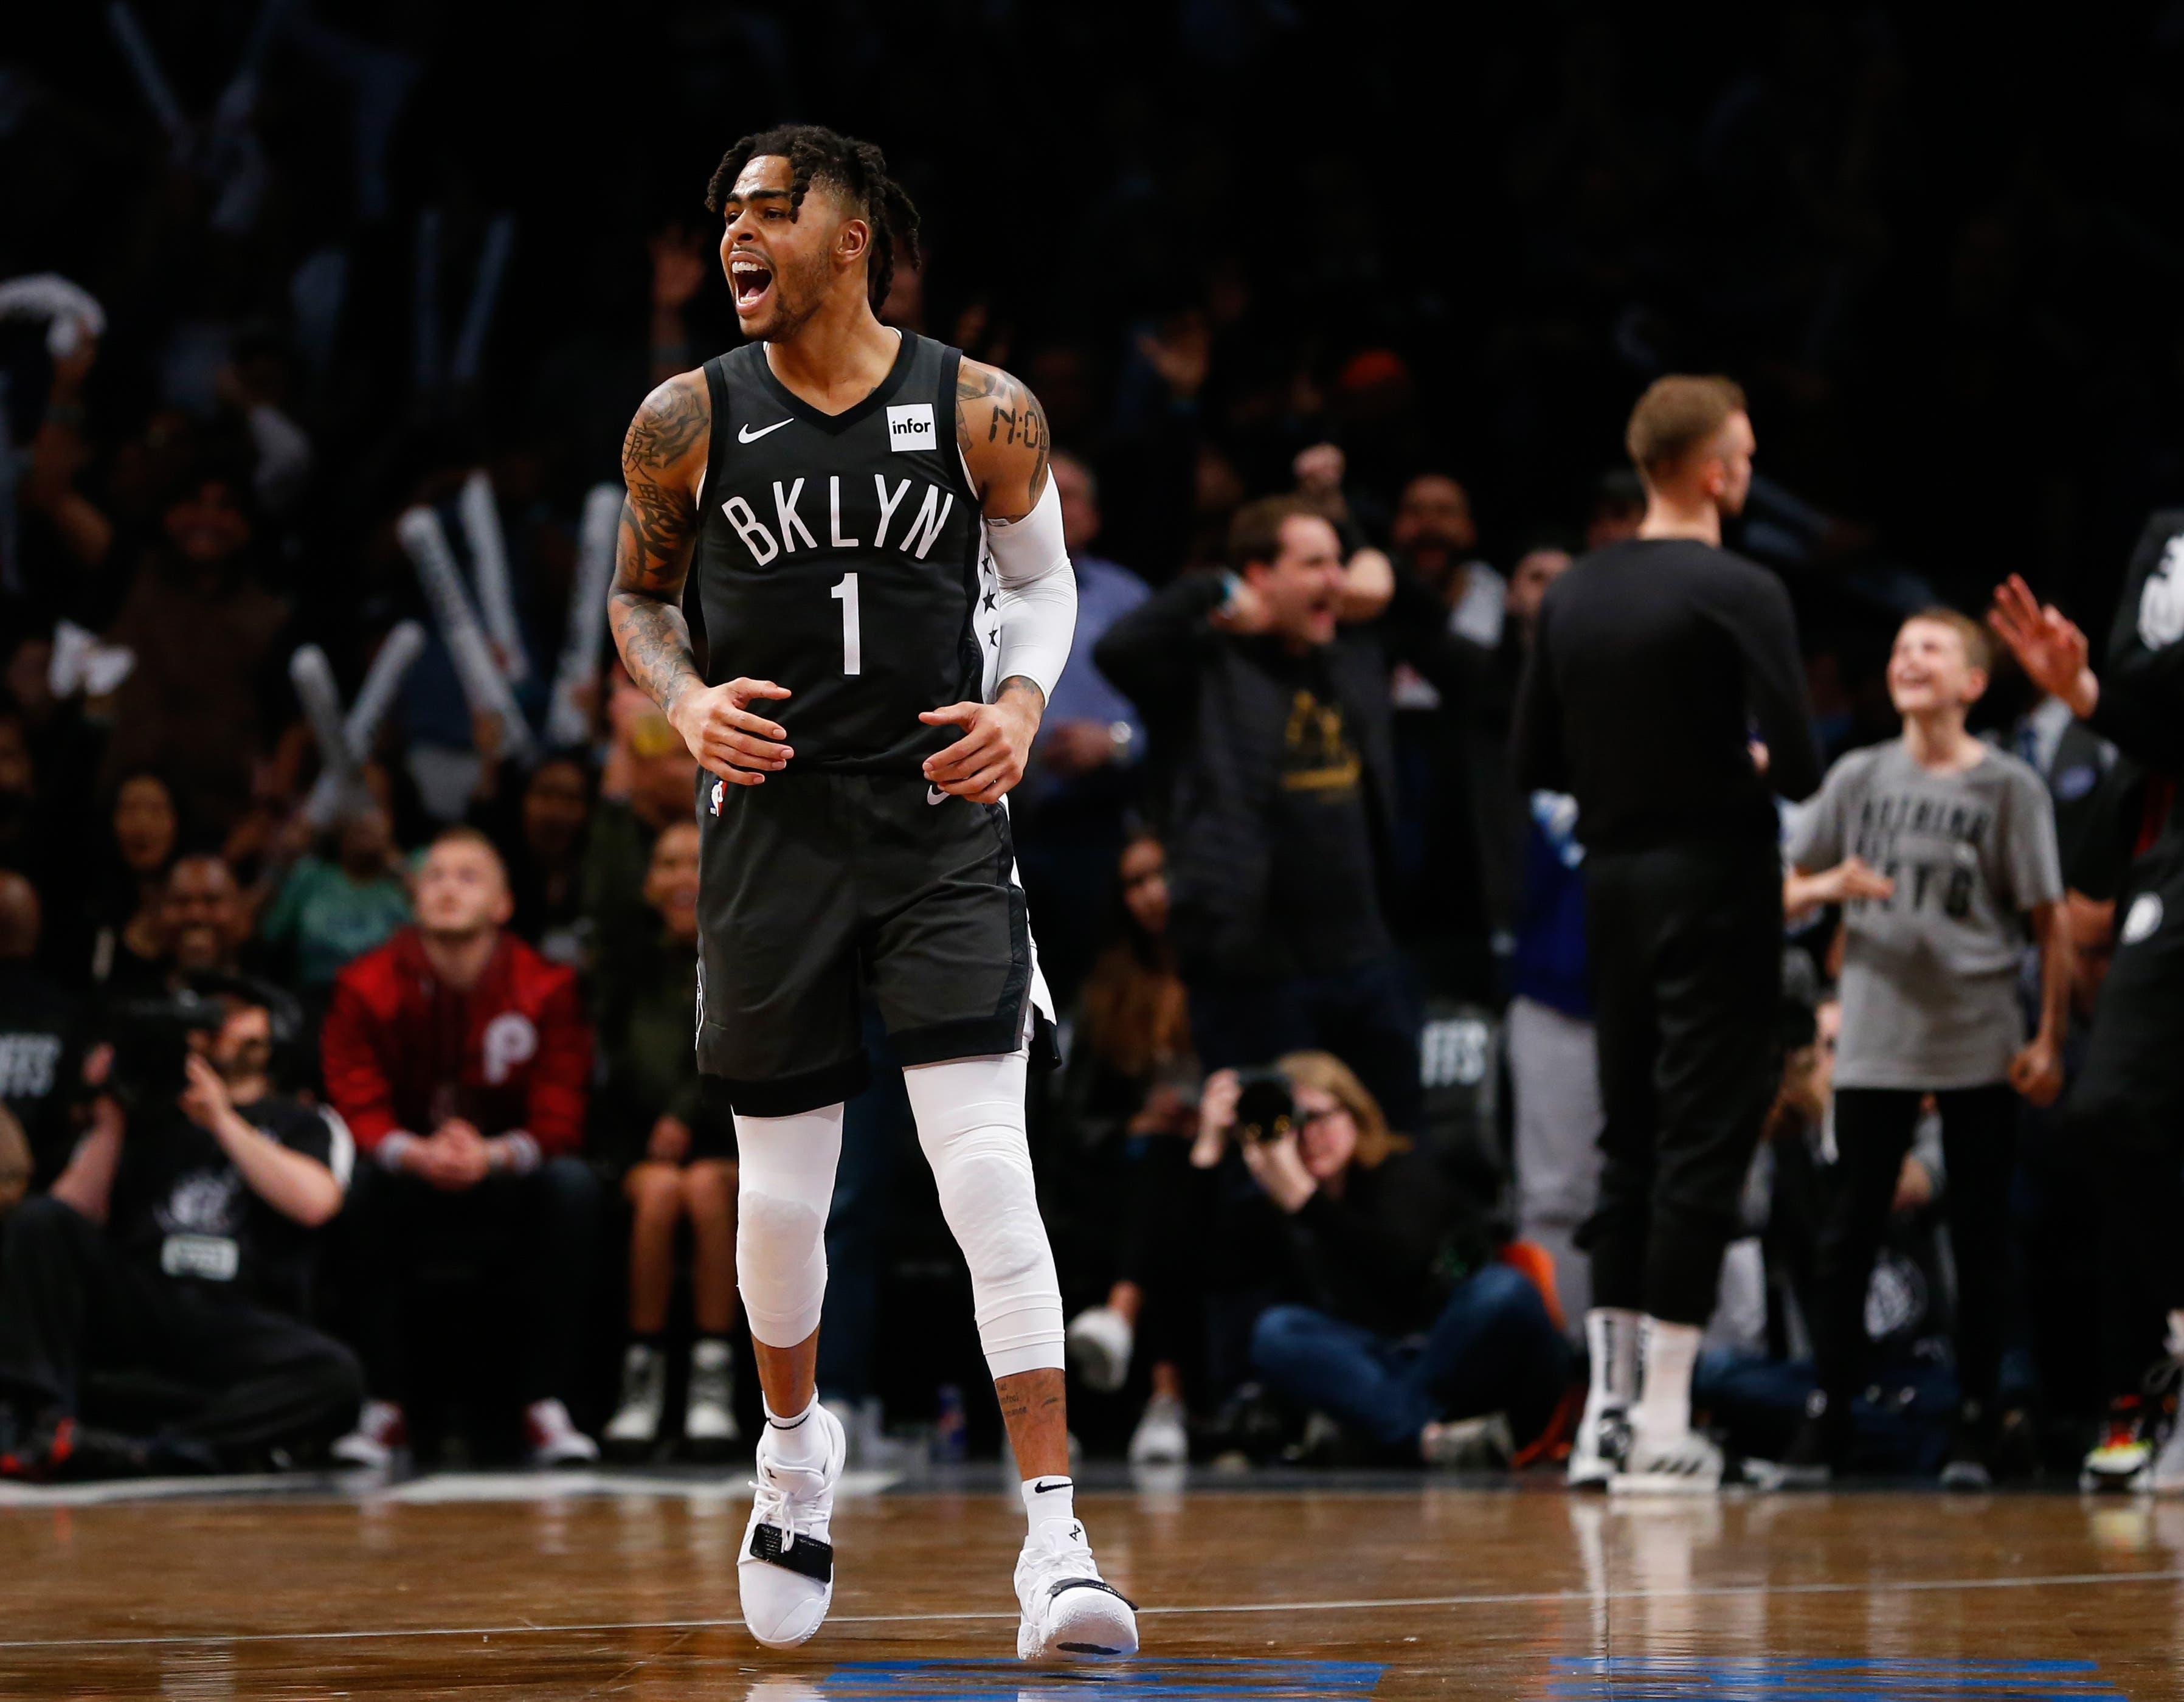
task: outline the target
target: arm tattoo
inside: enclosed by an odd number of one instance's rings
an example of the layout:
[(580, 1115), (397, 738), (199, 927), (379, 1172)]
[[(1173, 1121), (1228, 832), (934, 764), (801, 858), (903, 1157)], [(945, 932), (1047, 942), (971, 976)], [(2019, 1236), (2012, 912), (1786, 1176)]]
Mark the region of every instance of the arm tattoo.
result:
[(1006, 372), (967, 360), (960, 364), (957, 387), (956, 422), (959, 448), (967, 460), (978, 444), (1006, 445), (1029, 460), (1028, 495), (1034, 505), (1045, 491), (1052, 444), (1044, 410), (1028, 388)]
[(996, 703), (1012, 690), (1022, 690), (1029, 694), (1039, 709), (1043, 711), (1046, 705), (1045, 695), (1036, 682), (1023, 675), (1011, 675), (1000, 681), (994, 694)]
[(689, 493), (671, 478), (672, 466), (691, 452), (709, 427), (709, 410), (701, 389), (671, 380), (649, 395), (632, 423), (622, 449), (627, 494), (621, 511), (614, 581), (609, 600), (610, 623), (622, 658), (634, 681), (667, 711), (693, 686), (699, 684), (681, 600), (698, 518)]

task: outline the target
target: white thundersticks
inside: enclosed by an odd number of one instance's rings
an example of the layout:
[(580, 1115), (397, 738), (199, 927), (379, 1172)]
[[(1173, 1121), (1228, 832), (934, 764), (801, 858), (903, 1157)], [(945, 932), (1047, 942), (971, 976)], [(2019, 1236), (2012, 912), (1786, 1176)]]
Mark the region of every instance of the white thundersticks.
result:
[(793, 1648), (808, 1640), (822, 1623), (831, 1602), (834, 1572), (830, 1523), (833, 1497), (845, 1464), (846, 1438), (839, 1421), (815, 1399), (802, 1415), (785, 1421), (769, 1421), (755, 1450), (755, 1499), (738, 1562), (739, 1594), (745, 1622), (757, 1641), (771, 1648)]

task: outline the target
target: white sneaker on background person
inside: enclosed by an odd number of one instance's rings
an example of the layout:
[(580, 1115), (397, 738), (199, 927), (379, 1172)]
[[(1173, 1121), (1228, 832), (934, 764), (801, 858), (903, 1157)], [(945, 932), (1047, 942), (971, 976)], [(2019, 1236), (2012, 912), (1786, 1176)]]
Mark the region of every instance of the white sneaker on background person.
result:
[(1641, 1421), (1632, 1429), (1626, 1462), (1608, 1485), (1612, 1493), (1705, 1495), (1719, 1491), (1725, 1465), (1721, 1449), (1702, 1432), (1691, 1429), (1650, 1437)]
[(684, 1439), (694, 1454), (700, 1458), (715, 1458), (740, 1440), (741, 1431), (735, 1417), (732, 1353), (728, 1342), (716, 1338), (701, 1338), (693, 1345), (685, 1409)]
[(1507, 1415), (1498, 1412), (1460, 1420), (1428, 1421), (1419, 1437), (1419, 1454), (1427, 1465), (1451, 1471), (1495, 1472), (1508, 1470), (1517, 1452)]
[(393, 1402), (374, 1398), (365, 1401), (354, 1429), (332, 1443), (330, 1451), (335, 1459), (348, 1465), (381, 1469), (391, 1464), (396, 1453), (407, 1446), (406, 1421), (402, 1409)]
[(1575, 1437), (1567, 1465), (1566, 1482), (1569, 1487), (1580, 1489), (1606, 1489), (1623, 1466), (1630, 1445), (1630, 1431), (1628, 1410), (1621, 1405), (1594, 1405), (1589, 1402)]
[(525, 1413), (525, 1429), (532, 1464), (538, 1467), (558, 1468), (595, 1463), (600, 1456), (597, 1443), (577, 1428), (561, 1400), (549, 1397), (532, 1403)]
[(655, 1345), (632, 1342), (625, 1353), (620, 1404), (601, 1437), (605, 1450), (610, 1456), (625, 1458), (646, 1453), (656, 1444), (664, 1413), (667, 1374), (666, 1355)]
[(833, 1594), (834, 1555), (830, 1529), (833, 1501), (846, 1459), (846, 1437), (839, 1420), (815, 1398), (805, 1414), (787, 1425), (770, 1417), (755, 1449), (755, 1498), (737, 1564), (742, 1616), (755, 1639), (768, 1648), (791, 1649), (810, 1639), (824, 1621)]
[(1084, 1657), (1124, 1657), (1137, 1653), (1139, 1642), (1134, 1604), (1100, 1577), (1080, 1521), (1038, 1526), (1028, 1535), (1016, 1569), (1015, 1581), (1022, 1610), (1017, 1652), (1021, 1660)]
[(1128, 1463), (1134, 1465), (1180, 1464), (1189, 1460), (1189, 1442), (1186, 1410), (1183, 1402), (1176, 1395), (1156, 1392), (1150, 1398), (1133, 1434), (1127, 1450)]
[(1134, 1343), (1134, 1330), (1130, 1322), (1114, 1309), (1104, 1305), (1087, 1309), (1069, 1322), (1066, 1332), (1066, 1353), (1069, 1364), (1088, 1390), (1110, 1394), (1122, 1388), (1128, 1378)]

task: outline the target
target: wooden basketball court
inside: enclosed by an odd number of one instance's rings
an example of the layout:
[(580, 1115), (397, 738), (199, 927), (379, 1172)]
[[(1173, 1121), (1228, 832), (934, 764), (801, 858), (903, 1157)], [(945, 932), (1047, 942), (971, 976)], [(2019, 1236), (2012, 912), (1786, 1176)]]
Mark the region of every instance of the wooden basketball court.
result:
[(733, 1554), (749, 1503), (740, 1478), (606, 1474), (571, 1478), (437, 1476), (363, 1491), (285, 1484), (9, 1493), (0, 1509), (0, 1697), (655, 1699), (1190, 1698), (2184, 1698), (2184, 1506), (2029, 1493), (1966, 1499), (1913, 1492), (1685, 1502), (1572, 1498), (1543, 1483), (1484, 1489), (1396, 1478), (1087, 1483), (1078, 1499), (1109, 1576), (1142, 1604), (1143, 1659), (1101, 1667), (1029, 1668), (1011, 1660), (1017, 1614), (1010, 1582), (1022, 1515), (990, 1469), (938, 1488), (860, 1479), (837, 1508), (839, 1581), (833, 1619), (815, 1642), (786, 1657), (758, 1650), (737, 1624)]

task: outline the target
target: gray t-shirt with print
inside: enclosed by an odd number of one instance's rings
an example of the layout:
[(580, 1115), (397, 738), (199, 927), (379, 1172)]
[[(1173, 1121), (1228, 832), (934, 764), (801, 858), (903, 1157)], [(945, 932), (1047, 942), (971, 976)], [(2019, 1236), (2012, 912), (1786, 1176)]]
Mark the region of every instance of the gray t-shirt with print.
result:
[(2005, 1080), (2009, 1058), (2025, 1040), (2016, 976), (2029, 938), (2024, 913), (2063, 896), (2052, 803), (2039, 775), (2021, 760), (1991, 748), (1970, 768), (1953, 773), (1922, 768), (1899, 739), (1848, 754), (1832, 767), (1816, 800), (1793, 830), (1789, 857), (1801, 871), (1822, 871), (1855, 854), (1896, 882), (1891, 899), (1854, 901), (1846, 907), (1841, 1029), (1834, 1078), (1838, 1085), (1936, 1091), (1989, 1085)]

